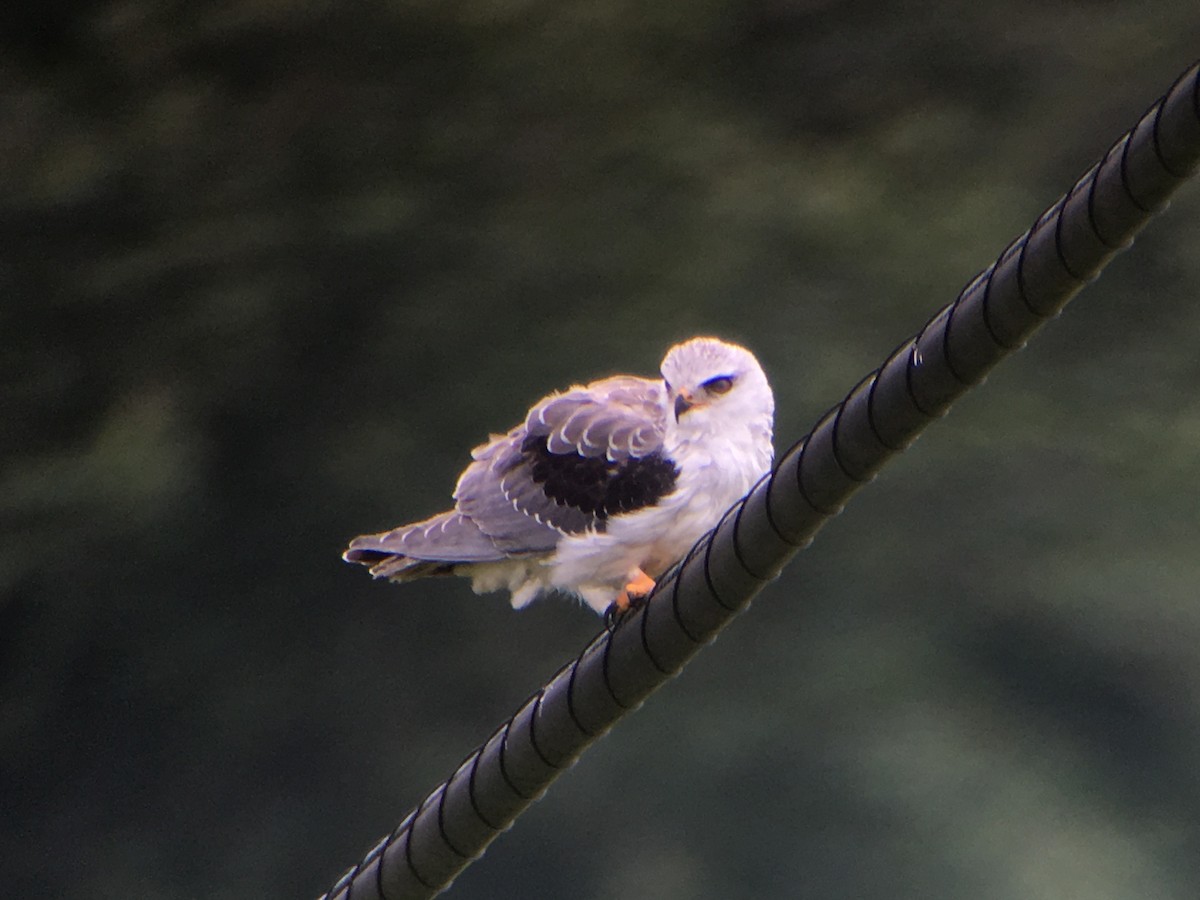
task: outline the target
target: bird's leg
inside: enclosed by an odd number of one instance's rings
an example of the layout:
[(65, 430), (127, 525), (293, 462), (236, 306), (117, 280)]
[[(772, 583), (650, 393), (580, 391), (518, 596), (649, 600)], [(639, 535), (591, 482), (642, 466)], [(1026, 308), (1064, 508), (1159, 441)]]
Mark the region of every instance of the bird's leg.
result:
[(655, 587), (657, 583), (639, 567), (632, 572), (628, 582), (605, 613), (605, 621), (610, 630), (629, 612), (641, 607)]

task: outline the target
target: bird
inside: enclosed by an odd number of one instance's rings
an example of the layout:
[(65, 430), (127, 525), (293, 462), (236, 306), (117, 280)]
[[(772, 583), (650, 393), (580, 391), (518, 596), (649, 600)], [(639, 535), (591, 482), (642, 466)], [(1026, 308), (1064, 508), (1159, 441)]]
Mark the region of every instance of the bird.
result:
[(749, 349), (704, 335), (670, 347), (661, 364), (659, 378), (616, 375), (548, 395), (533, 405), (522, 423), (476, 447), (453, 492), (454, 507), (425, 520), (354, 538), (343, 554), (344, 561), (366, 565), (374, 577), (402, 583), (430, 576), (469, 576), (476, 594), (508, 589), (513, 608), (521, 609), (542, 593), (564, 593), (609, 617), (644, 602), (664, 572), (720, 521), (721, 516), (770, 469), (773, 461), (774, 396), (762, 367)]

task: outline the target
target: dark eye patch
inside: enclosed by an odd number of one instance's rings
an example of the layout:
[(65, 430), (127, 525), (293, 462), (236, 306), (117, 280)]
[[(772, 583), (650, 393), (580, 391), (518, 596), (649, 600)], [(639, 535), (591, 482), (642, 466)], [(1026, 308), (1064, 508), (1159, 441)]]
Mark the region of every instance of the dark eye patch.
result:
[(718, 395), (727, 393), (733, 386), (733, 376), (718, 376), (704, 382), (702, 386), (708, 393)]

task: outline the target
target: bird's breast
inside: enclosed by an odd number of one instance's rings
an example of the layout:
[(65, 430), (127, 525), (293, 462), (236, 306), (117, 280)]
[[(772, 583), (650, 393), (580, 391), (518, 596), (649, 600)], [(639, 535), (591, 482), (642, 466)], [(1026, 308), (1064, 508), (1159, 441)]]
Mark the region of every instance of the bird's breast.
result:
[(654, 529), (645, 570), (664, 569), (687, 552), (700, 537), (717, 525), (722, 515), (738, 500), (745, 495), (770, 467), (771, 455), (769, 443), (765, 448), (728, 445), (718, 441), (702, 447), (681, 448), (675, 461), (680, 473), (675, 492), (665, 498), (653, 522), (645, 522)]

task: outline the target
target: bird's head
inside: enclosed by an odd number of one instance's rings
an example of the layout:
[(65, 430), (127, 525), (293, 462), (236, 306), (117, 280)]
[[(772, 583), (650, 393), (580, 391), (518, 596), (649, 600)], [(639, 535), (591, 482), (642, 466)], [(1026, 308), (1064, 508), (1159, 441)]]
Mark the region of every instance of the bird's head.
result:
[(661, 365), (673, 427), (681, 436), (726, 433), (738, 428), (751, 429), (770, 437), (774, 410), (773, 394), (762, 369), (754, 355), (744, 348), (712, 337), (698, 337), (672, 347)]

